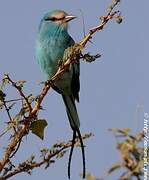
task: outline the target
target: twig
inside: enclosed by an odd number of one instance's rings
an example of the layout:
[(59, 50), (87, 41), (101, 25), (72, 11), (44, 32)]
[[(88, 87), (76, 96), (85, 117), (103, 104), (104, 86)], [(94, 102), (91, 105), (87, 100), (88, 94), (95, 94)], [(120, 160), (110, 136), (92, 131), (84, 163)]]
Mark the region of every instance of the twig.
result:
[(19, 85), (18, 87), (15, 82), (7, 75), (8, 82), (9, 81), (12, 85), (12, 86), (16, 88), (22, 97), (23, 97), (27, 104), (30, 112), (32, 111), (32, 109), (31, 105), (28, 100), (28, 99), (25, 95)]
[(116, 11), (111, 14), (110, 15), (109, 12), (107, 16), (103, 16), (103, 19), (100, 25), (97, 26), (92, 28), (92, 29), (89, 30), (89, 34), (85, 36), (85, 38), (79, 43), (82, 48), (84, 48), (87, 43), (92, 37), (92, 35), (96, 33), (98, 31), (102, 30), (109, 20), (114, 18), (115, 15), (119, 13), (119, 11)]
[(21, 144), (22, 140), (21, 138), (20, 141), (19, 140), (18, 145), (13, 153), (10, 157), (10, 160), (13, 156), (14, 158), (14, 156), (17, 152)]
[(5, 103), (16, 102), (17, 101), (21, 101), (25, 98), (18, 98), (16, 99), (6, 100)]
[[(6, 102), (4, 99), (3, 103), (8, 116), (11, 123), (13, 121), (11, 116), (10, 113), (10, 109), (7, 107)], [(13, 125), (13, 129), (16, 134), (16, 130), (14, 126)]]
[[(51, 158), (57, 157), (56, 156), (62, 152), (67, 152), (64, 150), (66, 150), (72, 146), (72, 142), (70, 141), (66, 142), (68, 143), (60, 143), (53, 145), (53, 147), (58, 148), (60, 148), (55, 151), (51, 152), (50, 153), (46, 155), (46, 159), (45, 157), (40, 161), (38, 162), (34, 161), (33, 162), (34, 158), (31, 158), (31, 160), (27, 160), (23, 162), (20, 164), (10, 172), (5, 175), (1, 177), (0, 178), (7, 179), (13, 176), (22, 172), (27, 172), (27, 173), (31, 171), (33, 169), (39, 167), (43, 165), (47, 165), (45, 164), (50, 163), (56, 162)], [(91, 133), (87, 134), (86, 134), (81, 138), (84, 140), (94, 135)], [(75, 140), (75, 147), (79, 147), (80, 142), (78, 136)]]
[(12, 122), (12, 118), (10, 114), (9, 109), (6, 104), (6, 101), (4, 99), (3, 103), (6, 111), (9, 118), (10, 122)]

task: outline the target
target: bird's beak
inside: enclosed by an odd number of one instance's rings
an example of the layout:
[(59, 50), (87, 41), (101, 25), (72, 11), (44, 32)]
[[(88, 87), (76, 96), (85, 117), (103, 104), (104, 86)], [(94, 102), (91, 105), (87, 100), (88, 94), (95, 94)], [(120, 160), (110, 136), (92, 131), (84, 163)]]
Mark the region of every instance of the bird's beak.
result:
[(71, 15), (67, 15), (65, 18), (65, 22), (68, 22), (76, 18), (76, 16)]

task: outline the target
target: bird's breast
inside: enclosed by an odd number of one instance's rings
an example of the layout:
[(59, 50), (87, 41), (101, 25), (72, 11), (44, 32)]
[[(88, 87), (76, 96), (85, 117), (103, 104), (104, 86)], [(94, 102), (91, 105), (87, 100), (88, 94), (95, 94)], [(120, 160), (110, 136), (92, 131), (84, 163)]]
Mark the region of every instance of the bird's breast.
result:
[(59, 61), (62, 60), (65, 49), (65, 43), (63, 39), (64, 38), (53, 37), (49, 37), (47, 38), (41, 39), (37, 42), (37, 46), (36, 51), (38, 62), (42, 70), (48, 77), (51, 76), (57, 71), (58, 67)]
[[(70, 45), (68, 39), (61, 35), (57, 36), (49, 36), (44, 38), (40, 38), (37, 43), (36, 54), (38, 61), (39, 64), (46, 77), (46, 79), (48, 79), (54, 75), (57, 71), (58, 69), (59, 61), (63, 59), (64, 52)], [(71, 85), (72, 73), (72, 69), (71, 67), (58, 79), (60, 80), (56, 81), (55, 85), (62, 93), (66, 92), (67, 93), (71, 92)]]

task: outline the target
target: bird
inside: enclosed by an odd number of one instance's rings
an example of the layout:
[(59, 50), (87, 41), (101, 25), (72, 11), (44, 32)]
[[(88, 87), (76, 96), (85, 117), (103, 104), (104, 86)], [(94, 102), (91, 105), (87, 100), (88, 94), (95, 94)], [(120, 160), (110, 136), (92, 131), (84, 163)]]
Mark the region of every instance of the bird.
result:
[[(36, 48), (36, 58), (39, 65), (46, 79), (47, 80), (51, 78), (57, 71), (59, 67), (60, 60), (63, 60), (64, 53), (66, 49), (75, 45), (75, 42), (68, 32), (68, 22), (76, 18), (76, 16), (70, 15), (62, 10), (54, 10), (45, 14), (41, 20), (39, 26), (37, 35)], [(71, 175), (70, 170), (72, 156), (74, 148), (75, 142), (76, 137), (78, 137), (80, 141), (81, 149), (82, 153), (83, 169), (83, 178), (85, 178), (86, 171), (85, 162), (85, 153), (84, 146), (82, 138), (80, 131), (80, 122), (76, 106), (75, 101), (79, 102), (80, 80), (79, 81), (80, 75), (80, 63), (78, 58), (75, 63), (70, 65), (69, 67), (59, 79), (53, 83), (52, 87), (55, 91), (61, 95), (65, 106), (70, 125), (73, 132), (72, 144), (71, 146), (68, 163), (68, 178), (70, 179)]]

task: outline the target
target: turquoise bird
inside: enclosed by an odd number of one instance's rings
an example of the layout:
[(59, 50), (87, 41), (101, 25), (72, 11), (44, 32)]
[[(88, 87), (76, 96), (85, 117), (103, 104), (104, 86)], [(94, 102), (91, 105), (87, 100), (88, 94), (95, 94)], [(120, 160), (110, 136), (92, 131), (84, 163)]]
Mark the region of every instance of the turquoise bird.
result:
[[(68, 33), (68, 22), (76, 18), (75, 16), (69, 15), (65, 12), (61, 10), (54, 10), (54, 11), (47, 13), (42, 19), (40, 23), (39, 28), (36, 46), (36, 58), (47, 80), (55, 74), (58, 69), (59, 63), (63, 58), (64, 52), (68, 47), (72, 47), (75, 43), (71, 36)], [(69, 157), (68, 166), (68, 176), (70, 180), (70, 168), (72, 156), (73, 151), (75, 142), (76, 134), (79, 137), (82, 151), (83, 167), (83, 178), (85, 178), (85, 154), (84, 147), (81, 135), (79, 128), (80, 127), (80, 123), (75, 103), (75, 100), (79, 102), (79, 96), (80, 84), (79, 79), (80, 73), (80, 69), (79, 58), (76, 64), (70, 65), (69, 69), (53, 84), (52, 88), (57, 92), (62, 95), (63, 100), (65, 105), (70, 125), (73, 131), (73, 135), (72, 144)]]

